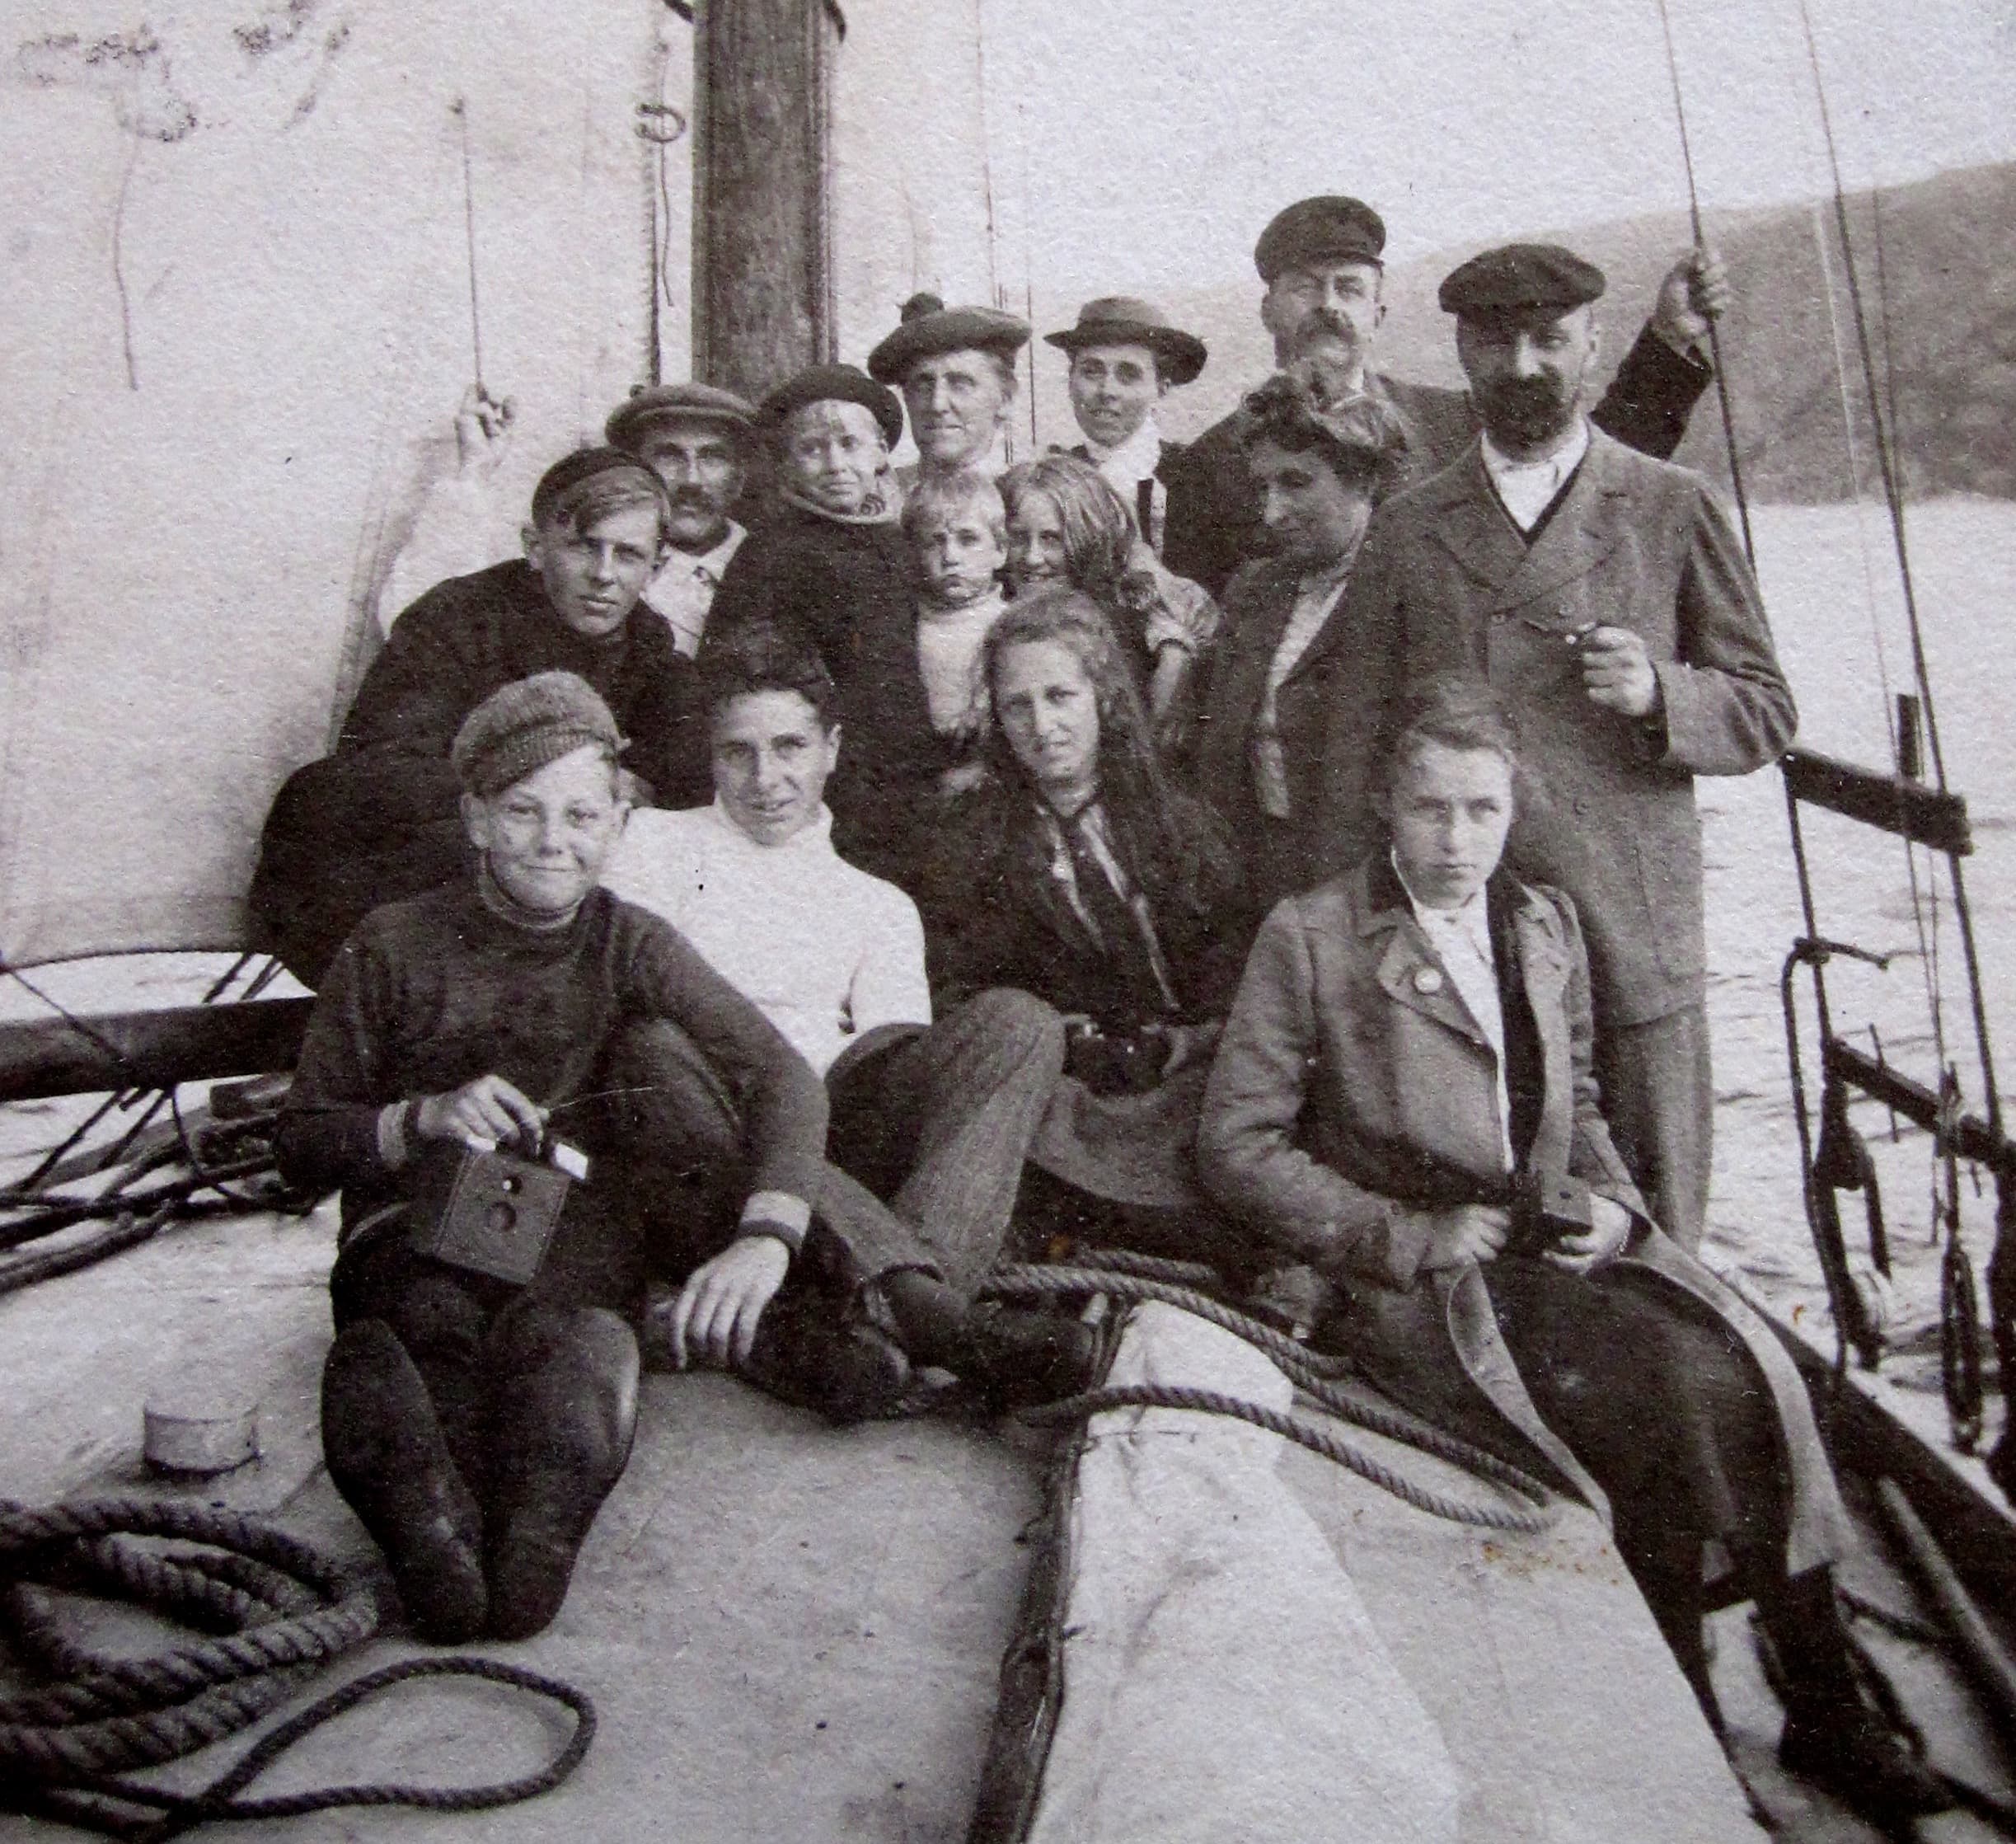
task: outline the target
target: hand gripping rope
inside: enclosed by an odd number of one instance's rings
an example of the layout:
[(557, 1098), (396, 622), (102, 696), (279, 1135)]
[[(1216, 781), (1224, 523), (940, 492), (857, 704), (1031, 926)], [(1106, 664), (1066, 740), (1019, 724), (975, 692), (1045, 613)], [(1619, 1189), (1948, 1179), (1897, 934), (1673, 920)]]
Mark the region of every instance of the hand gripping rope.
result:
[(1538, 1534), (1558, 1521), (1554, 1494), (1535, 1477), (1476, 1445), (1393, 1406), (1345, 1392), (1335, 1382), (1346, 1368), (1340, 1360), (1320, 1356), (1269, 1326), (1190, 1286), (1155, 1277), (1175, 1272), (1200, 1281), (1212, 1273), (1201, 1265), (1102, 1252), (1076, 1266), (1005, 1265), (989, 1276), (983, 1291), (997, 1297), (1026, 1300), (1103, 1295), (1124, 1302), (1159, 1301), (1192, 1313), (1250, 1342), (1335, 1417), (1457, 1465), (1536, 1507), (1478, 1504), (1421, 1486), (1315, 1419), (1276, 1410), (1221, 1392), (1184, 1386), (1148, 1384), (1108, 1387), (1019, 1411), (1024, 1419), (1040, 1424), (1069, 1422), (1119, 1407), (1160, 1407), (1226, 1415), (1268, 1430), (1321, 1454), (1423, 1511), (1454, 1523), (1511, 1532)]
[[(560, 1785), (585, 1756), (597, 1724), (590, 1701), (574, 1688), (523, 1668), (480, 1657), (432, 1656), (401, 1660), (345, 1683), (270, 1732), (209, 1787), (185, 1795), (116, 1776), (179, 1758), (244, 1729), (377, 1629), (376, 1598), (326, 1556), (270, 1526), (226, 1510), (175, 1500), (106, 1497), (36, 1509), (0, 1501), (0, 1624), (16, 1654), (54, 1681), (46, 1687), (0, 1700), (0, 1809), (44, 1817), (141, 1844), (155, 1844), (210, 1821), (284, 1818), (340, 1806), (401, 1805), (435, 1811), (471, 1811), (523, 1800)], [(442, 1788), (363, 1783), (262, 1799), (237, 1797), (274, 1761), (312, 1730), (393, 1684), (445, 1676), (504, 1683), (564, 1705), (575, 1715), (574, 1734), (551, 1763), (535, 1773), (490, 1785)], [(146, 1659), (99, 1657), (59, 1633), (47, 1587), (111, 1593), (221, 1635)], [(207, 1546), (169, 1555), (136, 1546), (134, 1535)]]

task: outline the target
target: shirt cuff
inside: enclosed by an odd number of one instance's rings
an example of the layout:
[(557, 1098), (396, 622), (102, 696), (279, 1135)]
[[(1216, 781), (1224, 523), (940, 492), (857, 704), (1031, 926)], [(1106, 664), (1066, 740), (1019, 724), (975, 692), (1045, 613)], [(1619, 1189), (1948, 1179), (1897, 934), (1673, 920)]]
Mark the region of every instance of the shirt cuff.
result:
[(379, 1110), (376, 1125), (377, 1149), (381, 1161), (389, 1169), (396, 1170), (405, 1166), (412, 1154), (411, 1132), (416, 1104), (410, 1100), (390, 1104)]
[(811, 1209), (808, 1201), (784, 1191), (766, 1190), (753, 1193), (744, 1204), (739, 1221), (743, 1234), (773, 1234), (795, 1254), (800, 1249), (809, 1226)]

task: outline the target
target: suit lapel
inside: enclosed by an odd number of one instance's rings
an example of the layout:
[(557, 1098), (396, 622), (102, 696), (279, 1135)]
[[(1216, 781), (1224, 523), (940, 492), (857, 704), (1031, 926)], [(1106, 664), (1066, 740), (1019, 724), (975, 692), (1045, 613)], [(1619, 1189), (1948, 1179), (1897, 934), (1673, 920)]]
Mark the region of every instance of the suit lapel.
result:
[(1367, 868), (1367, 914), (1359, 930), (1362, 934), (1386, 933), (1388, 939), (1376, 973), (1380, 987), (1395, 1003), (1438, 1023), (1488, 1051), (1489, 1044), (1414, 919), (1410, 904), (1395, 873), (1383, 855), (1376, 855)]
[(1432, 536), (1476, 582), (1499, 594), (1529, 561), (1528, 547), (1502, 505), (1484, 469), (1479, 446), (1474, 441), (1465, 457), (1438, 478), (1441, 503), (1428, 523)]
[(1026, 822), (1015, 828), (1016, 873), (1010, 887), (1027, 891), (1031, 907), (1054, 936), (1072, 950), (1081, 955), (1099, 955), (1104, 950), (1071, 902), (1039, 814), (1031, 814)]
[[(1494, 608), (1511, 609), (1554, 594), (1591, 572), (1619, 546), (1627, 528), (1629, 495), (1615, 462), (1615, 445), (1592, 427), (1587, 452), (1568, 487), (1565, 498), (1534, 542), (1524, 547), (1517, 566), (1499, 583)], [(1484, 477), (1484, 491), (1493, 492)], [(1483, 476), (1481, 457), (1476, 471)]]

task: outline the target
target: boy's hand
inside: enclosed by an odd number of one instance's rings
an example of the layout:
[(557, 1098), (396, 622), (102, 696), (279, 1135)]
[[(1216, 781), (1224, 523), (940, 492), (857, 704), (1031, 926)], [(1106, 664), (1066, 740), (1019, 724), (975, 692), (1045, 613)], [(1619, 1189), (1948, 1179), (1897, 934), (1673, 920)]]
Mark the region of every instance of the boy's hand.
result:
[(1592, 1228), (1580, 1235), (1562, 1237), (1544, 1253), (1545, 1260), (1577, 1274), (1585, 1274), (1617, 1255), (1629, 1241), (1632, 1221), (1629, 1213), (1615, 1199), (1592, 1194), (1590, 1199)]
[(415, 1116), (415, 1131), (421, 1139), (456, 1141), (474, 1151), (491, 1152), (506, 1140), (519, 1140), (527, 1147), (536, 1147), (542, 1137), (548, 1114), (505, 1079), (494, 1074), (483, 1076), (451, 1092), (423, 1098)]
[(655, 1309), (663, 1321), (675, 1366), (684, 1370), (691, 1361), (706, 1360), (721, 1368), (747, 1363), (761, 1316), (784, 1280), (791, 1255), (789, 1248), (774, 1235), (757, 1234), (739, 1237), (729, 1247), (694, 1271), (676, 1299)]
[(1503, 1207), (1462, 1204), (1425, 1213), (1428, 1223), (1428, 1246), (1421, 1265), (1429, 1269), (1446, 1269), (1471, 1263), (1484, 1264), (1497, 1258), (1509, 1241), (1512, 1226), (1510, 1213)]

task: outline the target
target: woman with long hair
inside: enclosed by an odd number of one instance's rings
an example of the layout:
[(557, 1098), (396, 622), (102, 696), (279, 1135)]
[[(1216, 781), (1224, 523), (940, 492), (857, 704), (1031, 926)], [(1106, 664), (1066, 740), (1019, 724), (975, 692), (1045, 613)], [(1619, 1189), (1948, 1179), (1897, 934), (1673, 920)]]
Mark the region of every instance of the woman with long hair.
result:
[(1104, 612), (1085, 594), (1051, 586), (1016, 598), (988, 635), (982, 657), (990, 726), (983, 782), (949, 809), (921, 892), (935, 1002), (944, 1006), (987, 988), (1017, 987), (1048, 1002), (1067, 1021), (1067, 1074), (1030, 1157), (1038, 1166), (1086, 1195), (1119, 1204), (1195, 1213), (1202, 1207), (1190, 1176), (1190, 1147), (1205, 1067), (1244, 956), (1237, 856), (1216, 816), (1173, 785), (1156, 753), (1128, 661)]
[(1011, 593), (1021, 594), (1044, 583), (1065, 583), (1097, 602), (1125, 640), (1137, 680), (1144, 689), (1157, 743), (1165, 752), (1181, 746), (1194, 719), (1191, 706), (1196, 668), (1219, 630), (1218, 607), (1202, 588), (1166, 570), (1144, 541), (1126, 501), (1090, 462), (1055, 453), (1020, 465), (1002, 476), (1001, 486), (1008, 516), (1007, 575)]

